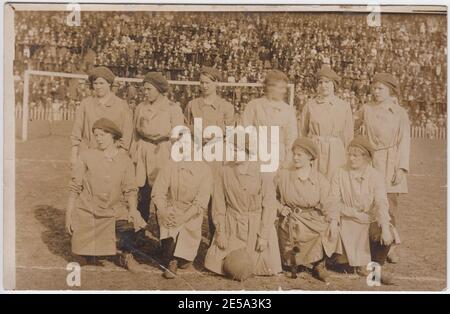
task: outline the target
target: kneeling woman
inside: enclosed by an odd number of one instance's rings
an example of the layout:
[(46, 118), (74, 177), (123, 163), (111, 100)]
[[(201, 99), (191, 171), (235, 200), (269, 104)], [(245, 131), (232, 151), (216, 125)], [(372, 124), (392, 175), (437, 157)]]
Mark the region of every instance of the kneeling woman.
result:
[(202, 236), (202, 223), (211, 195), (213, 183), (212, 174), (208, 165), (202, 161), (189, 161), (183, 160), (178, 162), (174, 161), (170, 161), (161, 169), (156, 178), (152, 191), (152, 200), (156, 207), (156, 212), (159, 226), (160, 238), (166, 270), (163, 275), (167, 279), (171, 279), (175, 278), (178, 267), (182, 268), (186, 268), (190, 267), (197, 254), (198, 249), (200, 245)]
[(81, 257), (82, 262), (93, 258), (91, 257), (116, 255), (120, 265), (131, 271), (138, 271), (138, 264), (134, 261), (132, 253), (135, 231), (146, 225), (136, 208), (137, 194), (134, 165), (126, 153), (118, 148), (119, 141), (122, 136), (122, 132), (115, 123), (108, 119), (102, 118), (94, 122), (92, 130), (98, 147), (94, 149), (88, 149), (80, 154), (74, 166), (70, 186), (70, 193), (66, 215), (66, 229), (72, 236), (72, 252)]
[[(373, 154), (373, 148), (366, 138), (358, 137), (349, 144), (347, 165), (339, 169), (334, 176), (331, 185), (331, 194), (334, 199), (335, 207), (340, 213), (340, 231), (346, 259), (349, 265), (355, 268), (356, 272), (363, 277), (367, 275), (366, 267), (372, 261), (383, 266), (392, 243), (399, 243), (398, 235), (390, 220), (386, 190), (383, 176), (371, 166), (371, 162)], [(392, 281), (384, 270), (381, 274), (381, 282), (388, 284)]]
[(300, 137), (294, 143), (292, 148), (293, 156), (293, 167), (282, 169), (276, 177), (277, 197), (281, 203), (279, 207), (279, 238), (283, 264), (292, 268), (294, 279), (297, 265), (307, 266), (313, 264), (313, 274), (317, 279), (325, 281), (328, 276), (325, 266), (325, 257), (331, 257), (334, 252), (342, 253), (341, 243), (338, 238), (338, 213), (333, 213), (326, 204), (329, 196), (330, 185), (327, 179), (313, 167), (313, 162), (318, 156), (318, 147), (310, 138)]
[[(256, 275), (274, 275), (282, 271), (280, 258), (278, 241), (274, 222), (275, 222), (277, 206), (275, 194), (275, 189), (272, 175), (260, 172), (260, 163), (249, 161), (249, 152), (248, 145), (240, 145), (239, 141), (235, 141), (235, 156), (245, 152), (245, 161), (234, 161), (226, 162), (218, 171), (217, 179), (214, 183), (214, 189), (212, 201), (212, 216), (215, 227), (215, 233), (210, 247), (205, 258), (205, 267), (216, 273), (229, 276), (235, 279), (244, 280), (252, 273)], [(236, 271), (240, 272), (242, 268), (250, 269), (247, 273), (237, 276)], [(233, 254), (240, 251), (246, 254)]]

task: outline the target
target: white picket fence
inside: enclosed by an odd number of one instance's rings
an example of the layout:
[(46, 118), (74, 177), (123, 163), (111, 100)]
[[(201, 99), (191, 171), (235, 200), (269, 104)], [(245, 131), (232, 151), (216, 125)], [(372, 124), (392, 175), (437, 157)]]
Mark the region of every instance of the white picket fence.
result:
[(439, 139), (446, 139), (446, 128), (444, 127), (429, 128), (416, 126), (412, 126), (411, 129), (411, 137), (414, 138), (420, 138)]
[[(29, 114), (29, 121), (38, 120), (58, 121), (69, 120), (74, 120), (75, 114), (75, 109), (65, 109), (55, 110), (35, 107), (30, 109)], [(16, 119), (23, 119), (23, 111), (22, 107), (15, 107), (15, 115)]]
[[(51, 109), (37, 108), (35, 107), (30, 109), (29, 118), (31, 121), (36, 120), (60, 121), (67, 120), (73, 120), (75, 115), (75, 109), (61, 109), (57, 111)], [(446, 139), (447, 132), (445, 127), (437, 128), (429, 128), (417, 126), (411, 126), (411, 137), (414, 138), (441, 139)], [(15, 115), (16, 119), (21, 119), (23, 116), (23, 108), (19, 106), (15, 108)], [(363, 134), (365, 130), (361, 130)]]
[[(434, 139), (445, 140), (447, 134), (446, 127), (440, 127), (430, 128), (419, 126), (411, 126), (410, 130), (410, 134), (411, 138), (417, 138)], [(365, 129), (363, 125), (360, 129), (360, 134), (365, 134)]]

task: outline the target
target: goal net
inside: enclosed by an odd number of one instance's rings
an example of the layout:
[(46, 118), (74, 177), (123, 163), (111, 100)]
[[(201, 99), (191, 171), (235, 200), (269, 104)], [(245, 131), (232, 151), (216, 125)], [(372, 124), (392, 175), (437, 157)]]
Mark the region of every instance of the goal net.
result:
[[(15, 112), (16, 118), (22, 120), (22, 140), (26, 141), (28, 137), (28, 128), (30, 121), (38, 120), (57, 121), (74, 119), (76, 108), (84, 97), (88, 97), (91, 93), (88, 81), (88, 75), (82, 74), (27, 70), (24, 73), (22, 102), (16, 105)], [(235, 114), (240, 115), (246, 104), (252, 99), (259, 97), (263, 94), (263, 85), (259, 83), (233, 83), (219, 82), (218, 87), (218, 94), (232, 103), (235, 109)], [(143, 100), (142, 78), (131, 78), (117, 77), (112, 88), (116, 95), (126, 100), (132, 109)], [(200, 96), (200, 83), (196, 81), (169, 81), (170, 87), (168, 94), (170, 100), (179, 103), (183, 110), (189, 101)], [(294, 106), (294, 85), (289, 83), (286, 102)]]

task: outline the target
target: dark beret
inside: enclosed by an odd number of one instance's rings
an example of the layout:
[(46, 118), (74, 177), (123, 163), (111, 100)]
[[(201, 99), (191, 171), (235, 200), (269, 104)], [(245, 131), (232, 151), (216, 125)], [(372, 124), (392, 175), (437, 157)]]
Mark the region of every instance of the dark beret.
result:
[(388, 73), (378, 73), (374, 75), (373, 79), (373, 83), (379, 82), (391, 88), (393, 91), (398, 92), (399, 87), (399, 83), (398, 82), (393, 75), (392, 75)]
[(143, 82), (144, 84), (147, 82), (153, 85), (159, 92), (163, 94), (167, 92), (169, 88), (169, 84), (166, 78), (159, 72), (150, 72), (145, 75)]
[(103, 78), (110, 84), (114, 83), (115, 75), (109, 68), (102, 66), (99, 67), (93, 68), (89, 73), (89, 80), (92, 84), (97, 78)]
[(373, 147), (367, 138), (363, 136), (355, 136), (355, 138), (350, 142), (349, 147), (355, 147), (359, 148), (365, 152), (370, 158), (372, 158), (374, 149)]
[(222, 81), (222, 73), (217, 69), (213, 67), (208, 67), (204, 66), (203, 68), (202, 66), (200, 73), (203, 75), (205, 75), (212, 79), (214, 81)]
[(337, 73), (331, 69), (332, 68), (326, 65), (323, 65), (317, 74), (318, 79), (321, 79), (319, 78), (323, 77), (327, 78), (333, 81), (337, 84), (339, 84), (341, 79)]
[(306, 137), (298, 137), (294, 142), (292, 146), (292, 151), (296, 148), (300, 148), (305, 151), (311, 155), (313, 160), (317, 159), (318, 155), (318, 148), (316, 144), (310, 139)]
[(267, 72), (265, 76), (264, 84), (268, 84), (269, 82), (282, 81), (286, 82), (287, 83), (289, 82), (289, 78), (281, 71), (277, 70), (271, 70)]
[(96, 129), (100, 129), (113, 135), (118, 139), (122, 137), (122, 132), (114, 122), (106, 118), (101, 118), (97, 120), (96, 120), (93, 125), (92, 130), (93, 131)]

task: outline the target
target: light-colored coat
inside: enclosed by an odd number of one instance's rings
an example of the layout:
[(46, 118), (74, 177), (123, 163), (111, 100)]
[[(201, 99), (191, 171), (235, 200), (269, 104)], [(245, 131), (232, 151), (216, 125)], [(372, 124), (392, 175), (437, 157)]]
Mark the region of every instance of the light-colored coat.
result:
[[(331, 182), (331, 196), (334, 203), (333, 207), (340, 213), (340, 234), (347, 258), (350, 266), (366, 266), (371, 260), (371, 256), (369, 240), (369, 228), (371, 223), (376, 222), (381, 225), (390, 224), (390, 218), (388, 208), (388, 201), (384, 181), (382, 175), (369, 164), (361, 175), (357, 175), (346, 166), (337, 170)], [(398, 234), (394, 232), (394, 236), (396, 244), (400, 242)], [(396, 230), (391, 226), (394, 231)]]
[(152, 200), (156, 206), (157, 216), (163, 211), (171, 207), (175, 208), (176, 215), (180, 216), (192, 207), (195, 207), (199, 213), (186, 222), (176, 227), (168, 228), (159, 223), (160, 233), (160, 240), (168, 238), (173, 238), (176, 242), (174, 256), (190, 261), (194, 260), (201, 242), (202, 221), (211, 196), (213, 184), (212, 176), (210, 168), (205, 162), (195, 161), (183, 161), (177, 162), (171, 161), (162, 168), (157, 177), (152, 190)]
[[(270, 126), (279, 126), (279, 138), (274, 140), (279, 144), (279, 157), (280, 165), (291, 161), (292, 152), (291, 151), (293, 143), (298, 136), (296, 112), (294, 107), (290, 106), (283, 101), (277, 102), (269, 100), (267, 97), (262, 97), (253, 100), (248, 103), (245, 108), (241, 118), (241, 122), (244, 127), (253, 126), (258, 130), (258, 126), (266, 126), (268, 129), (268, 147), (273, 147), (269, 140), (271, 139), (270, 134)], [(253, 153), (257, 152), (255, 148), (249, 147)]]
[(409, 171), (410, 143), (410, 123), (408, 115), (405, 109), (398, 105), (396, 99), (391, 99), (388, 103), (378, 105), (374, 103), (370, 103), (363, 106), (355, 115), (356, 127), (364, 125), (365, 131), (368, 138), (375, 150), (373, 156), (373, 165), (384, 177), (387, 189), (387, 193), (408, 193), (406, 177), (399, 185), (393, 185), (392, 181), (396, 173), (400, 168)]
[(194, 122), (194, 118), (202, 118), (203, 129), (209, 126), (217, 126), (221, 128), (225, 132), (225, 126), (233, 126), (234, 120), (234, 109), (233, 105), (229, 102), (223, 99), (218, 96), (216, 96), (211, 104), (206, 103), (205, 98), (201, 97), (191, 100), (187, 105), (185, 111), (186, 121), (188, 126), (192, 126)]
[[(219, 171), (219, 180), (215, 180), (212, 207), (212, 216), (216, 231), (211, 245), (205, 258), (205, 267), (210, 270), (219, 274), (223, 274), (223, 259), (231, 252), (238, 249), (246, 248), (251, 257), (254, 265), (254, 275), (273, 275), (281, 272), (281, 262), (278, 241), (274, 223), (277, 209), (273, 176), (261, 173), (257, 162), (245, 162), (239, 166), (232, 162), (228, 162)], [(227, 240), (227, 247), (223, 249), (219, 248), (216, 243), (217, 232), (225, 233)], [(268, 247), (260, 253), (256, 251), (257, 237), (261, 237), (268, 241)]]
[[(135, 131), (133, 137), (132, 145), (130, 150), (133, 160), (136, 164), (136, 179), (139, 187), (144, 186), (147, 178), (150, 186), (152, 186), (160, 169), (166, 165), (169, 161), (172, 144), (170, 140), (171, 132), (173, 128), (180, 125), (184, 125), (184, 117), (181, 109), (177, 104), (171, 103), (166, 97), (162, 97), (154, 103), (150, 104), (145, 102), (138, 105), (135, 111), (134, 122)], [(162, 137), (166, 137), (167, 139), (155, 144), (148, 140), (156, 140)]]
[(292, 265), (292, 251), (294, 246), (299, 247), (299, 253), (295, 255), (295, 265), (305, 265), (322, 260), (325, 252), (326, 256), (331, 257), (333, 253), (342, 253), (341, 243), (338, 236), (331, 240), (327, 235), (330, 220), (339, 218), (339, 213), (332, 210), (335, 208), (328, 206), (328, 202), (330, 189), (330, 182), (320, 173), (313, 168), (308, 179), (302, 181), (296, 174), (294, 168), (280, 170), (276, 178), (277, 195), (280, 205), (289, 207), (290, 211), (288, 215), (280, 218), (279, 233), (280, 243), (283, 260), (286, 265)]
[(302, 111), (300, 125), (301, 135), (309, 137), (318, 145), (319, 151), (318, 163), (317, 164), (319, 171), (323, 174), (330, 180), (336, 170), (345, 164), (346, 160), (346, 148), (353, 138), (354, 132), (354, 126), (352, 113), (350, 105), (336, 96), (333, 96), (327, 99), (321, 99), (317, 98), (307, 102)]
[(137, 189), (135, 181), (134, 165), (125, 152), (120, 152), (111, 159), (106, 157), (102, 151), (95, 149), (89, 149), (81, 152), (78, 159), (73, 168), (70, 186), (70, 192), (78, 195), (76, 206), (72, 214), (73, 223), (72, 250), (74, 254), (92, 256), (115, 255), (116, 251), (115, 224), (116, 220), (127, 220), (129, 209), (127, 202), (128, 197), (137, 197)]
[(132, 113), (126, 101), (111, 93), (109, 97), (102, 101), (95, 97), (90, 96), (84, 99), (76, 110), (74, 122), (71, 136), (72, 146), (79, 146), (81, 151), (87, 148), (96, 148), (97, 144), (94, 137), (92, 129), (93, 124), (100, 118), (106, 118), (114, 122), (121, 130), (123, 134), (121, 139), (118, 141), (120, 146), (127, 151), (129, 150), (133, 131), (132, 118)]

